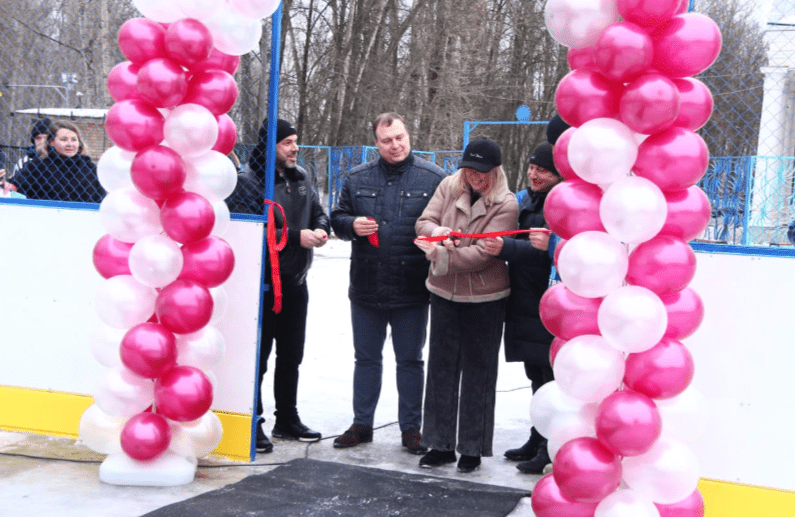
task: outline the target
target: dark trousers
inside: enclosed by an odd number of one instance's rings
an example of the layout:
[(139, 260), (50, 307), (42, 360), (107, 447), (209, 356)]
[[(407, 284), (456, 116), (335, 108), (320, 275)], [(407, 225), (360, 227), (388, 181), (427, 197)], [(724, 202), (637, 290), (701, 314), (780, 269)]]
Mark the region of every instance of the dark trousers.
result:
[(380, 394), (383, 368), (382, 353), (388, 325), (391, 329), (391, 334), (396, 363), (396, 380), (399, 400), (398, 417), (400, 430), (404, 432), (413, 428), (419, 430), (421, 426), (424, 367), (422, 352), (425, 342), (428, 317), (428, 304), (399, 309), (379, 310), (351, 302), (351, 311), (355, 358), (353, 401), (354, 423), (372, 427), (377, 404)]
[(540, 366), (534, 363), (524, 362), (524, 367), (527, 378), (531, 381), (531, 385), (532, 393), (536, 393), (540, 387), (554, 379), (552, 367), (548, 365)]
[[(277, 422), (289, 422), (298, 417), (296, 405), (299, 367), (303, 359), (308, 301), (308, 291), (306, 283), (296, 286), (283, 286), (282, 311), (276, 315), (272, 310), (273, 298), (271, 293), (266, 293), (263, 305), (259, 369), (259, 383), (260, 387), (267, 369), (267, 364), (275, 340), (276, 354), (273, 387), (275, 403), (275, 414)], [(264, 395), (261, 391), (257, 407), (257, 414), (262, 416)]]
[(499, 352), (505, 312), (505, 300), (477, 303), (461, 303), (449, 301), (432, 294), (431, 301), (431, 321), (422, 443), (429, 448), (445, 451), (457, 450), (460, 454), (472, 456), (492, 456), (492, 449)]

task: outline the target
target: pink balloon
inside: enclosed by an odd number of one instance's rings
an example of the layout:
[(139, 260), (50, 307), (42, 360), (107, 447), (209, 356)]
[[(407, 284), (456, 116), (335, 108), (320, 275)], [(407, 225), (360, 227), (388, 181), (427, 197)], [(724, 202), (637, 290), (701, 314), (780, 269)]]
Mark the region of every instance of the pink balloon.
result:
[(559, 337), (555, 337), (552, 342), (550, 348), (549, 357), (551, 366), (554, 366), (554, 361), (558, 353), (562, 347), (567, 341)]
[(181, 65), (188, 67), (209, 58), (213, 47), (213, 40), (209, 29), (200, 21), (190, 18), (185, 18), (171, 23), (165, 33), (164, 45), (167, 56)]
[(571, 292), (564, 283), (557, 283), (546, 291), (542, 297), (539, 306), (539, 311), (543, 324), (553, 335), (567, 341), (577, 336), (588, 334), (599, 334), (597, 315), (602, 298), (585, 298)]
[(553, 476), (562, 494), (572, 500), (583, 503), (597, 503), (618, 488), (621, 482), (622, 470), (620, 459), (601, 444), (596, 438), (586, 437), (581, 437), (569, 441), (561, 447), (555, 458), (553, 472)]
[(665, 224), (659, 233), (663, 235), (671, 235), (687, 242), (700, 235), (709, 223), (711, 216), (710, 200), (699, 186), (694, 185), (684, 190), (664, 192), (667, 206), (667, 215)]
[(163, 374), (155, 383), (154, 393), (157, 410), (169, 419), (180, 422), (192, 421), (198, 419), (209, 410), (213, 399), (213, 387), (208, 377), (199, 369), (189, 366), (176, 366)]
[(141, 65), (137, 78), (137, 88), (140, 93), (141, 97), (157, 107), (164, 108), (175, 106), (180, 103), (187, 91), (187, 74), (180, 65), (170, 59), (162, 58), (155, 58)]
[(703, 498), (697, 488), (690, 496), (679, 502), (671, 504), (662, 504), (654, 503), (661, 517), (704, 517), (705, 513), (705, 506)]
[(682, 14), (688, 12), (689, 8), (690, 0), (680, 0), (680, 3), (678, 9), (677, 9), (675, 14)]
[(204, 106), (217, 117), (229, 111), (236, 101), (239, 93), (237, 84), (232, 76), (226, 72), (219, 70), (209, 70), (194, 74), (189, 81), (187, 93), (182, 103), (186, 104), (190, 103)]
[(709, 162), (709, 154), (706, 143), (699, 135), (692, 131), (677, 127), (673, 127), (660, 133), (652, 135), (643, 141), (638, 148), (638, 155), (633, 168), (636, 175), (649, 179), (664, 191), (682, 190), (695, 184), (705, 175)]
[(571, 167), (568, 157), (568, 147), (572, 137), (577, 128), (575, 127), (570, 127), (562, 133), (556, 142), (553, 148), (553, 159), (556, 167), (561, 176), (565, 179), (581, 179)]
[(681, 239), (668, 235), (659, 235), (637, 246), (629, 255), (629, 265), (626, 280), (629, 284), (644, 287), (659, 295), (671, 294), (685, 288), (693, 279), (696, 269), (696, 257), (691, 247)]
[(233, 250), (225, 240), (215, 236), (210, 236), (201, 240), (187, 243), (182, 247), (184, 266), (179, 278), (195, 280), (209, 287), (216, 287), (226, 281), (233, 271), (235, 262)]
[(569, 239), (579, 233), (586, 231), (605, 231), (599, 213), (599, 208), (602, 196), (602, 189), (597, 185), (577, 179), (571, 179), (558, 184), (549, 192), (544, 205), (544, 215), (550, 229), (557, 235), (565, 239)]
[(661, 295), (660, 298), (665, 306), (668, 317), (668, 324), (666, 330), (665, 337), (681, 340), (691, 336), (700, 326), (704, 318), (704, 305), (699, 295), (692, 289), (688, 287), (680, 291), (666, 295)]
[(533, 513), (538, 517), (593, 517), (598, 503), (584, 503), (573, 501), (562, 494), (552, 474), (548, 474), (541, 478), (533, 488), (531, 503)]
[(653, 57), (653, 46), (651, 38), (641, 26), (627, 21), (614, 23), (603, 30), (599, 36), (593, 48), (593, 57), (597, 68), (607, 80), (623, 83), (631, 82), (645, 73), (651, 64)]
[(180, 192), (186, 176), (185, 166), (180, 155), (171, 148), (161, 145), (154, 145), (137, 153), (131, 164), (131, 180), (140, 193), (153, 200), (165, 199)]
[(155, 313), (159, 321), (167, 330), (179, 334), (188, 334), (199, 330), (209, 323), (212, 314), (213, 300), (208, 288), (195, 280), (185, 279), (178, 279), (162, 289), (158, 295), (155, 304)]
[(212, 150), (220, 152), (222, 154), (227, 155), (233, 151), (237, 140), (237, 129), (235, 124), (231, 118), (227, 114), (223, 114), (217, 117), (218, 125), (218, 137)]
[(686, 13), (675, 16), (655, 30), (651, 37), (654, 43), (654, 58), (652, 67), (671, 78), (694, 76), (710, 67), (721, 51), (722, 37), (717, 24), (707, 16), (699, 13)]
[(670, 399), (682, 393), (691, 383), (694, 373), (694, 363), (691, 353), (680, 341), (664, 337), (659, 343), (647, 351), (627, 355), (624, 379), (625, 386), (629, 389), (645, 395), (653, 399)]
[(713, 112), (714, 102), (713, 97), (708, 87), (702, 82), (697, 79), (688, 77), (673, 80), (679, 92), (680, 102), (680, 108), (678, 116), (674, 122), (674, 126), (683, 128), (695, 131), (701, 128), (708, 120)]
[(620, 14), (623, 19), (645, 27), (654, 27), (666, 22), (677, 13), (681, 0), (618, 0), (617, 5)]
[(165, 120), (163, 116), (154, 106), (142, 100), (134, 99), (119, 102), (113, 105), (109, 110), (105, 120), (105, 129), (110, 140), (117, 146), (124, 150), (135, 152), (142, 150), (147, 147), (158, 144), (163, 140), (163, 129)]
[(121, 446), (124, 452), (133, 459), (139, 461), (149, 461), (155, 459), (167, 450), (171, 440), (171, 429), (165, 418), (159, 414), (144, 412), (133, 416), (125, 423), (120, 436)]
[[(200, 240), (209, 236), (215, 223), (215, 213), (211, 204), (203, 197), (198, 194), (190, 192), (183, 192), (166, 200), (165, 204), (161, 208), (160, 217), (163, 228), (168, 236), (175, 241), (183, 244)], [(183, 265), (183, 272), (186, 266)]]
[(122, 363), (133, 372), (144, 378), (156, 378), (175, 365), (177, 356), (176, 339), (174, 335), (159, 324), (146, 322), (132, 327), (124, 336), (121, 341), (120, 352)]
[(599, 404), (596, 420), (596, 433), (601, 444), (614, 453), (621, 456), (635, 456), (647, 452), (659, 437), (662, 429), (662, 419), (654, 401), (647, 396), (636, 392), (626, 390), (615, 392), (607, 397)]
[(562, 119), (572, 126), (577, 127), (592, 119), (601, 118), (614, 118), (618, 112), (618, 103), (623, 90), (622, 84), (609, 81), (596, 71), (585, 69), (579, 69), (569, 73), (559, 82), (555, 95), (555, 104)]
[(154, 58), (165, 57), (165, 49), (164, 44), (165, 30), (160, 24), (147, 18), (132, 18), (123, 23), (119, 30), (118, 37), (118, 43), (121, 51), (128, 60), (136, 64), (142, 64)]
[(116, 103), (123, 100), (140, 98), (136, 83), (140, 66), (136, 65), (129, 61), (124, 61), (114, 66), (108, 74), (107, 85), (110, 96)]
[(92, 258), (94, 266), (101, 276), (106, 279), (119, 275), (131, 275), (128, 260), (133, 243), (128, 243), (114, 239), (110, 234), (106, 234), (97, 241), (92, 253)]
[(619, 109), (621, 120), (635, 132), (647, 135), (660, 132), (673, 126), (680, 109), (679, 91), (674, 83), (663, 75), (657, 74), (648, 74), (639, 78), (628, 85), (620, 100)]
[(562, 250), (564, 245), (568, 242), (566, 239), (561, 239), (558, 243), (555, 249), (553, 257), (553, 261), (556, 268), (558, 263), (559, 256)]
[(587, 68), (590, 69), (596, 69), (596, 63), (594, 62), (593, 51), (593, 47), (585, 47), (583, 48), (569, 48), (567, 52), (567, 60), (570, 70), (574, 70)]
[(211, 70), (222, 70), (234, 75), (239, 67), (241, 59), (240, 56), (233, 56), (224, 53), (215, 48), (214, 47), (209, 57), (190, 66), (189, 68), (192, 73)]

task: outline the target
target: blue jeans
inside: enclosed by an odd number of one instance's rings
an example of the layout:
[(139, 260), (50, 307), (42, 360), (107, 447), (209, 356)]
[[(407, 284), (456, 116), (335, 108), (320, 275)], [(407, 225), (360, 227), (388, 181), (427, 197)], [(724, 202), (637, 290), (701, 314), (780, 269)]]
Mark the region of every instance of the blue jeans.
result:
[(351, 312), (355, 358), (353, 401), (354, 415), (354, 423), (373, 427), (374, 415), (380, 394), (382, 379), (382, 352), (386, 337), (387, 325), (391, 327), (393, 345), (396, 361), (396, 378), (399, 401), (398, 418), (401, 432), (414, 428), (419, 430), (421, 426), (424, 371), (422, 352), (425, 341), (428, 316), (428, 304), (399, 309), (379, 310), (351, 302)]

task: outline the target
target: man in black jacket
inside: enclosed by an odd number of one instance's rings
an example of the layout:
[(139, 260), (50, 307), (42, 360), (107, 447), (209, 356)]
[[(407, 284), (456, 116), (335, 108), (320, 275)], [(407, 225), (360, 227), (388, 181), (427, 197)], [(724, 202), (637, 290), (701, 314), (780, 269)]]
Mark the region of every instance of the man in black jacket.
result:
[[(287, 240), (285, 248), (279, 253), (280, 275), (282, 286), (282, 308), (280, 313), (273, 313), (274, 294), (272, 288), (264, 293), (262, 309), (259, 378), (260, 386), (267, 370), (267, 362), (275, 339), (276, 347), (276, 360), (273, 385), (275, 402), (275, 424), (271, 432), (275, 438), (313, 442), (321, 439), (321, 433), (311, 430), (301, 422), (296, 408), (297, 400), (298, 370), (303, 358), (308, 300), (306, 277), (313, 258), (313, 248), (326, 244), (330, 230), (328, 217), (323, 210), (307, 172), (296, 164), (298, 153), (297, 130), (288, 122), (279, 118), (277, 126), (274, 191), (274, 200), (284, 208), (287, 221)], [(239, 176), (237, 188), (228, 201), (231, 211), (258, 214), (263, 214), (268, 123), (267, 118), (260, 127), (258, 144), (252, 152), (249, 162)], [(263, 395), (259, 395), (257, 413), (260, 417), (256, 427), (256, 448), (258, 452), (271, 452), (274, 447), (262, 429)], [(273, 223), (277, 228), (277, 241), (281, 238), (284, 222), (279, 211), (275, 210)], [(269, 264), (266, 264), (266, 283), (272, 286)]]
[(352, 169), (347, 176), (331, 219), (335, 234), (343, 240), (352, 241), (349, 293), (351, 308), (355, 360), (353, 403), (354, 413), (353, 425), (333, 442), (338, 449), (372, 441), (374, 414), (380, 393), (382, 372), (382, 352), (389, 325), (397, 364), (396, 372), (399, 401), (398, 416), (403, 445), (412, 454), (423, 454), (426, 450), (420, 443), (421, 414), (424, 379), (424, 364), (422, 358), (428, 316), (429, 294), (425, 286), (429, 264), (424, 255), (412, 242), (416, 236), (414, 225), (445, 175), (441, 168), (411, 154), (410, 136), (401, 117), (393, 112), (377, 116), (372, 126), (380, 158)]

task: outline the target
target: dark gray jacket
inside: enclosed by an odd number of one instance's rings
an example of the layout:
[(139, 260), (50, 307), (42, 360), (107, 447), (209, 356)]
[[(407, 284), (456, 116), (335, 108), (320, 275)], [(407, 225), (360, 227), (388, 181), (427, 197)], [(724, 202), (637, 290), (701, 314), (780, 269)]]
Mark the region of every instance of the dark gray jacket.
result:
[[(352, 242), (349, 293), (350, 301), (377, 309), (387, 310), (429, 303), (429, 293), (425, 286), (429, 264), (423, 252), (412, 243), (416, 236), (414, 225), (446, 173), (436, 165), (410, 154), (408, 158), (399, 164), (392, 165), (379, 158), (350, 170), (331, 215), (332, 228), (339, 238)], [(361, 216), (372, 217), (379, 225), (379, 248), (370, 244), (368, 238), (357, 236), (353, 229), (353, 220)]]

